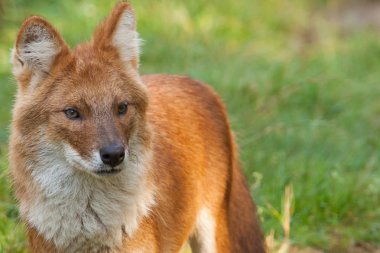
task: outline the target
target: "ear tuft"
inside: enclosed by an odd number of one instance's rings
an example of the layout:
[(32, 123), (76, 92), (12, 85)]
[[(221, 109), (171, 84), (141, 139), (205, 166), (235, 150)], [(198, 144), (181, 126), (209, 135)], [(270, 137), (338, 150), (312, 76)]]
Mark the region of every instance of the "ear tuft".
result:
[(139, 40), (138, 34), (135, 29), (136, 25), (135, 24), (135, 16), (133, 11), (129, 9), (125, 9), (121, 16), (116, 29), (115, 33), (113, 37), (113, 43), (118, 50), (121, 58), (125, 62), (137, 61), (139, 56), (140, 38)]
[(15, 46), (15, 47), (12, 51), (12, 60), (14, 69), (13, 71), (16, 76), (26, 72), (30, 73), (34, 76), (38, 76), (49, 71), (57, 55), (64, 50), (68, 50), (67, 46), (56, 30), (46, 21), (40, 17), (34, 16), (27, 19), (23, 24), (19, 32)]
[(25, 29), (21, 36), (16, 47), (20, 58), (18, 59), (22, 62), (24, 62), (33, 69), (40, 69), (43, 71), (48, 71), (52, 61), (54, 57), (59, 53), (60, 49), (55, 40), (52, 34), (48, 31), (46, 27), (42, 26), (39, 24), (34, 23), (27, 27)]
[(122, 61), (126, 64), (131, 64), (136, 70), (138, 66), (140, 41), (137, 31), (136, 33), (136, 21), (134, 11), (129, 3), (124, 2), (115, 6), (110, 16), (101, 24), (97, 28), (94, 34), (93, 43), (98, 47), (104, 49), (110, 46), (116, 49)]

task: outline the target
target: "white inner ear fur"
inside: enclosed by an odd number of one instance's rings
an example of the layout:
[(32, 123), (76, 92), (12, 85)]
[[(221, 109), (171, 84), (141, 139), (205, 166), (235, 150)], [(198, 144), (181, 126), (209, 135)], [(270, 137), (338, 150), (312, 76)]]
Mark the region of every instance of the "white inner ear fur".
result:
[(122, 14), (119, 21), (112, 41), (114, 46), (116, 47), (122, 60), (127, 63), (133, 60), (138, 60), (140, 49), (139, 49), (141, 42), (139, 38), (138, 34), (135, 29), (135, 22), (134, 13), (130, 10), (126, 9)]
[(41, 25), (37, 24), (32, 24), (24, 30), (21, 40), (17, 46), (16, 44), (16, 49), (12, 49), (12, 54), (13, 72), (16, 77), (21, 74), (22, 74), (25, 69), (28, 69), (32, 71), (32, 78), (31, 83), (35, 83), (41, 80), (44, 74), (49, 71), (54, 60), (57, 54), (60, 52), (61, 48), (58, 44), (56, 40), (49, 30), (45, 27)]

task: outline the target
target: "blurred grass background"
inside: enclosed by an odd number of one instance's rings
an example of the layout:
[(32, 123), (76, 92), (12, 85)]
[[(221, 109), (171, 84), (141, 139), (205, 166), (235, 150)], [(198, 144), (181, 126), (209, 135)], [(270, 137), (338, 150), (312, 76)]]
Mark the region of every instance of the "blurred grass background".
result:
[[(166, 73), (185, 74), (208, 83), (216, 89), (226, 103), (233, 128), (237, 135), (241, 157), (260, 215), (265, 233), (273, 231), (277, 240), (284, 238), (283, 225), (284, 188), (288, 185), (292, 186), (290, 237), (291, 243), (299, 248), (311, 248), (326, 252), (374, 252), (380, 243), (380, 173), (379, 169), (380, 97), (380, 9), (378, 1), (298, 0), (224, 0), (196, 1), (162, 0), (157, 1), (135, 0), (133, 4), (138, 18), (138, 30), (145, 41), (141, 62), (141, 73)], [(71, 46), (89, 39), (95, 26), (111, 9), (116, 1), (52, 0), (1, 0), (0, 27), (0, 252), (25, 252), (25, 239), (22, 226), (18, 222), (16, 205), (11, 193), (7, 170), (7, 139), (9, 132), (11, 106), (16, 86), (10, 74), (9, 53), (23, 19), (32, 14), (43, 15), (58, 28)]]

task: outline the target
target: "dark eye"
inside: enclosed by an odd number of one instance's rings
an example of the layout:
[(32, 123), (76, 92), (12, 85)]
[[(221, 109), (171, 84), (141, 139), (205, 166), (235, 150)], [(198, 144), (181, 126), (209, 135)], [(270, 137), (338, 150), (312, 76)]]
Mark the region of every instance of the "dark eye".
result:
[(118, 114), (120, 115), (124, 115), (127, 111), (128, 107), (127, 104), (123, 103), (119, 105), (118, 108)]
[(76, 109), (72, 108), (67, 108), (69, 109), (65, 109), (64, 112), (67, 118), (71, 119), (73, 120), (78, 119), (80, 118), (80, 114), (79, 113)]

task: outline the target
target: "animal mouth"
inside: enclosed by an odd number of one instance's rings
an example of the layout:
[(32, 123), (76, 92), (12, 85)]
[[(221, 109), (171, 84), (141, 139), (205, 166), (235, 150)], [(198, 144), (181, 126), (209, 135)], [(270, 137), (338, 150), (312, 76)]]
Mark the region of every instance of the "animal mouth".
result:
[(110, 169), (103, 169), (95, 171), (95, 174), (102, 176), (112, 175), (117, 174), (122, 171), (121, 170), (121, 169), (112, 168)]

